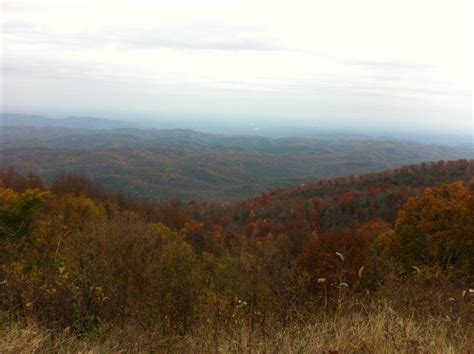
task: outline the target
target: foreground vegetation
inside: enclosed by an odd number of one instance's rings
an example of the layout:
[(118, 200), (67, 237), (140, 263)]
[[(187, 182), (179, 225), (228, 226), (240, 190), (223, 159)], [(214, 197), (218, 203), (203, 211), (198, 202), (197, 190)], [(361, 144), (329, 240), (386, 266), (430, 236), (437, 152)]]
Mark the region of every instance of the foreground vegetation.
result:
[(59, 175), (49, 189), (34, 175), (23, 177), (8, 169), (0, 177), (0, 351), (23, 352), (72, 352), (90, 350), (97, 352), (325, 352), (471, 352), (474, 348), (474, 327), (472, 322), (474, 299), (474, 183), (469, 160), (416, 166), (382, 174), (336, 180), (280, 191), (251, 200), (231, 204), (185, 203), (174, 201), (160, 205), (131, 200), (119, 195), (110, 195), (80, 176)]
[(94, 353), (121, 352), (172, 352), (187, 353), (238, 352), (273, 353), (295, 353), (352, 352), (373, 353), (418, 352), (441, 353), (467, 353), (472, 351), (474, 341), (472, 325), (461, 324), (456, 321), (441, 317), (426, 317), (418, 319), (408, 312), (397, 312), (391, 307), (383, 303), (363, 309), (343, 308), (338, 313), (314, 316), (312, 320), (305, 323), (294, 323), (286, 327), (268, 328), (265, 334), (256, 334), (244, 326), (231, 332), (220, 333), (217, 337), (212, 329), (204, 327), (196, 328), (190, 333), (181, 337), (164, 336), (159, 332), (134, 326), (104, 328), (86, 336), (73, 336), (69, 330), (58, 333), (33, 324), (21, 325), (17, 324), (0, 330), (0, 346), (3, 351), (32, 353), (71, 352), (90, 352)]

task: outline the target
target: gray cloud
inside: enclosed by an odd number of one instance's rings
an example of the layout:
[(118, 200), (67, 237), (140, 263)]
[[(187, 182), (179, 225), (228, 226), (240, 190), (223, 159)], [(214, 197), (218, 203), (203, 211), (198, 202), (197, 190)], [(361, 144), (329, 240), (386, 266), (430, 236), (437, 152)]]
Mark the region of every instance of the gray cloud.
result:
[(36, 44), (40, 43), (57, 46), (63, 48), (100, 48), (110, 44), (119, 48), (140, 49), (149, 49), (166, 48), (190, 50), (254, 51), (265, 51), (288, 50), (276, 45), (271, 41), (257, 34), (258, 28), (230, 26), (164, 26), (150, 29), (142, 28), (138, 29), (122, 28), (108, 28), (100, 32), (79, 32), (66, 34), (44, 29), (39, 24), (24, 22), (7, 22), (2, 25), (2, 34), (15, 37), (19, 41)]
[(165, 26), (152, 29), (148, 29), (123, 30), (119, 32), (120, 39), (118, 42), (134, 48), (146, 49), (151, 48), (197, 49), (224, 50), (226, 51), (231, 50), (239, 51), (246, 50), (258, 51), (277, 50), (283, 49), (277, 46), (269, 40), (258, 34), (258, 28), (231, 26), (204, 26), (189, 25), (185, 26)]
[(423, 63), (409, 62), (386, 61), (356, 60), (352, 60), (350, 63), (354, 65), (380, 70), (393, 72), (394, 71), (409, 71), (413, 72), (418, 71), (424, 71), (432, 69), (432, 65), (428, 65)]

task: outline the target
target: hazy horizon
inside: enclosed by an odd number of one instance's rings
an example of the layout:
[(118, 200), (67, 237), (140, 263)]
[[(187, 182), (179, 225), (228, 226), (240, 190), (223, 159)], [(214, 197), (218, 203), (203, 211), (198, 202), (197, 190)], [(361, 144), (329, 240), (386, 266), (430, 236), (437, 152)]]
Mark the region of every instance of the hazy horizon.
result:
[(241, 2), (237, 5), (211, 1), (196, 2), (94, 1), (6, 1), (2, 2), (1, 111), (56, 116), (82, 115), (133, 121), (175, 122), (178, 126), (214, 125), (225, 126), (247, 125), (257, 132), (264, 126), (325, 129), (329, 131), (408, 132), (472, 136), (472, 73), (470, 35), (470, 1), (368, 1), (300, 2)]
[[(349, 129), (345, 127), (324, 127), (308, 124), (299, 124), (293, 125), (289, 122), (255, 121), (259, 123), (254, 123), (251, 119), (247, 121), (240, 119), (213, 120), (206, 117), (201, 117), (177, 116), (141, 116), (130, 119), (126, 116), (99, 116), (71, 114), (63, 113), (42, 114), (11, 112), (1, 112), (0, 117), (0, 125), (12, 125), (4, 122), (2, 117), (13, 115), (29, 117), (49, 118), (60, 121), (65, 120), (64, 125), (57, 123), (57, 127), (72, 127), (67, 123), (67, 119), (72, 118), (82, 127), (88, 129), (96, 129), (92, 121), (86, 123), (91, 119), (108, 120), (119, 123), (122, 128), (128, 127), (142, 129), (168, 129), (172, 130), (179, 129), (190, 130), (212, 134), (235, 136), (258, 136), (266, 138), (298, 138), (321, 139), (354, 139), (358, 140), (375, 139), (390, 141), (391, 140), (403, 140), (427, 144), (454, 146), (466, 146), (471, 145), (474, 149), (474, 141), (471, 132), (457, 133), (450, 133), (401, 130), (383, 130), (371, 129), (366, 127)], [(103, 129), (115, 129), (111, 127)], [(35, 126), (37, 124), (27, 124)]]

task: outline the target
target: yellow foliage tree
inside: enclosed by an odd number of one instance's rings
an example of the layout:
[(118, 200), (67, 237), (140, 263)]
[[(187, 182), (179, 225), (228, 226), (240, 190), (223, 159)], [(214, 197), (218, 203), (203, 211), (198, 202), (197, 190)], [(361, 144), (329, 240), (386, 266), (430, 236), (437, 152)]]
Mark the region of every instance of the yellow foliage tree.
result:
[(401, 211), (396, 224), (395, 230), (399, 243), (399, 254), (406, 266), (428, 265), (440, 265), (445, 271), (449, 266), (468, 267), (472, 273), (472, 267), (474, 263), (473, 254), (474, 243), (473, 209), (474, 195), (460, 182), (426, 189), (422, 195), (409, 199)]
[(22, 193), (18, 193), (9, 188), (0, 188), (0, 238), (4, 239), (9, 238), (16, 238), (28, 232), (37, 215), (43, 207), (49, 193), (36, 189), (29, 189)]

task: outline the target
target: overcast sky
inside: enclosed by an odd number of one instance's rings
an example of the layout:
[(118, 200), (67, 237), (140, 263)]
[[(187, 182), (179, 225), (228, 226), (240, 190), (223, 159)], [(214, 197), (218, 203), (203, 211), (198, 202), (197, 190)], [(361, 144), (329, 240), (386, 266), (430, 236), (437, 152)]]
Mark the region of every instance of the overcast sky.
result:
[(133, 116), (170, 114), (210, 116), (214, 119), (234, 119), (283, 122), (289, 124), (313, 124), (330, 127), (367, 127), (378, 129), (472, 132), (472, 100), (471, 47), (472, 37), (470, 1), (363, 0), (337, 1), (193, 1), (47, 0), (20, 1), (3, 0), (2, 5), (2, 66), (2, 110), (33, 113), (52, 112), (101, 115), (119, 113)]

